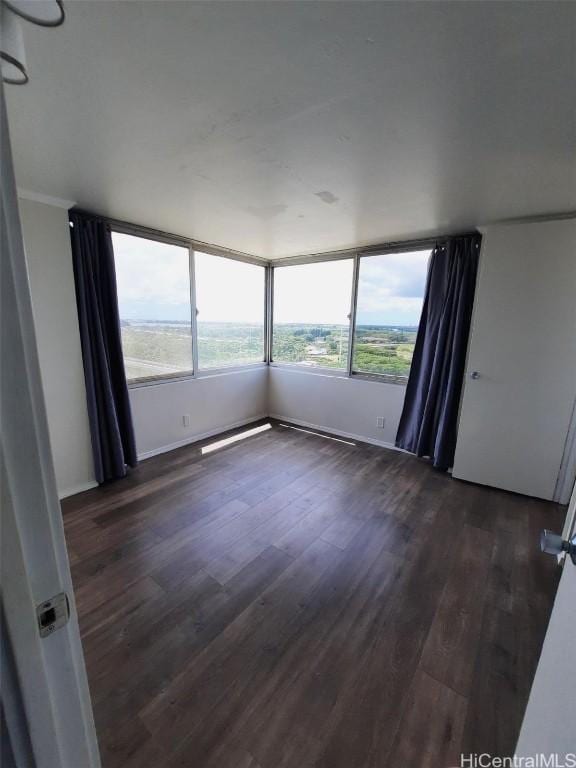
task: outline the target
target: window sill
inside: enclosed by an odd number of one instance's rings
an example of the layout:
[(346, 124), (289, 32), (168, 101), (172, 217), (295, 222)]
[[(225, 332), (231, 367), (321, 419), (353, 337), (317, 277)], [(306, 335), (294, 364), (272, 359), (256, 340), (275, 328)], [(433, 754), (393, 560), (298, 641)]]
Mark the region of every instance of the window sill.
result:
[(351, 375), (346, 371), (342, 369), (324, 368), (319, 366), (311, 367), (287, 363), (271, 362), (270, 367), (291, 372), (352, 380), (368, 381), (386, 384), (400, 385), (405, 387), (407, 383), (407, 377), (397, 376), (386, 374), (377, 374), (354, 372)]
[(310, 366), (293, 363), (270, 362), (270, 367), (300, 373), (340, 378), (349, 378), (347, 371), (341, 368), (335, 368), (316, 366)]
[(396, 385), (406, 386), (408, 381), (408, 377), (400, 376), (389, 374), (366, 373), (353, 371), (350, 378), (356, 379)]
[(127, 382), (128, 390), (144, 387), (153, 386), (170, 383), (174, 383), (193, 379), (195, 375), (191, 372), (184, 372), (180, 374), (167, 375), (147, 378), (137, 379)]
[(276, 362), (258, 362), (242, 365), (200, 370), (195, 374), (170, 375), (128, 382), (128, 390), (173, 383), (210, 378), (241, 373), (268, 367), (284, 370), (290, 372), (335, 378), (366, 381), (403, 386), (407, 385), (408, 377), (396, 376), (389, 374), (354, 372), (350, 375), (343, 369)]
[(162, 376), (146, 379), (132, 381), (127, 383), (129, 390), (153, 386), (197, 380), (218, 376), (240, 373), (267, 367), (267, 363), (263, 362), (241, 365), (209, 369), (205, 369), (196, 373)]
[(267, 367), (267, 363), (263, 361), (260, 362), (248, 363), (241, 365), (233, 365), (216, 368), (210, 368), (199, 370), (195, 378), (199, 379), (244, 372)]

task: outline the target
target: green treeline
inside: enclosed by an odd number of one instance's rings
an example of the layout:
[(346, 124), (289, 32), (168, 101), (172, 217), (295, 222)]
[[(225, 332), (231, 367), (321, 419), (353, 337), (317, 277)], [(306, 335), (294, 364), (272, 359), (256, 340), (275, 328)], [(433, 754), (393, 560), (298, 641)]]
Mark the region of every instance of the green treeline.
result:
[[(122, 340), (128, 378), (192, 370), (192, 341), (190, 325), (185, 323), (152, 321), (122, 321)], [(278, 362), (299, 363), (314, 367), (347, 368), (349, 329), (346, 325), (286, 324), (275, 324), (273, 336), (273, 360)], [(359, 372), (380, 373), (402, 376), (408, 375), (413, 353), (417, 328), (363, 325), (356, 327), (354, 351), (354, 370)], [(198, 352), (200, 367), (211, 368), (259, 361), (263, 359), (264, 331), (262, 325), (248, 324), (200, 322), (198, 326)]]

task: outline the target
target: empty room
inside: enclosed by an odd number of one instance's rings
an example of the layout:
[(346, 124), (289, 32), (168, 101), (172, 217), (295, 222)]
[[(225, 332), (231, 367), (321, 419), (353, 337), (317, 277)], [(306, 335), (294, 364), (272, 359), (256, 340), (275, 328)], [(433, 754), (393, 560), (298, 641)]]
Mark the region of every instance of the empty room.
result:
[(576, 654), (573, 628), (576, 572), (576, 2), (387, 1), (381, 0), (0, 0), (2, 81), (1, 428), (2, 489), (1, 754), (5, 768), (568, 768), (576, 765)]

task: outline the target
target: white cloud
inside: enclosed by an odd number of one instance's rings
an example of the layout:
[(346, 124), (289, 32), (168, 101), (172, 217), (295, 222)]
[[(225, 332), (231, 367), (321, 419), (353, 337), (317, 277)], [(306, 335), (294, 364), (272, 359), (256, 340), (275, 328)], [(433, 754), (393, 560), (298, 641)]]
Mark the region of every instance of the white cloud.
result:
[(419, 251), (415, 252), (377, 255), (363, 258), (361, 262), (358, 297), (358, 322), (389, 322), (417, 323), (420, 315), (425, 287), (429, 251)]
[(137, 301), (147, 303), (177, 304), (189, 303), (190, 298), (189, 267), (188, 249), (122, 233), (112, 233), (118, 290), (121, 301)]
[[(187, 248), (120, 233), (112, 233), (119, 300), (122, 316), (129, 318), (190, 319), (190, 294), (189, 253)], [(196, 262), (196, 294), (200, 321), (233, 322), (264, 322), (264, 269), (258, 266), (197, 252), (195, 256)]]
[(196, 270), (196, 286), (197, 306), (199, 310), (198, 321), (217, 322), (264, 322), (264, 268), (259, 266), (237, 261), (223, 257), (218, 257), (197, 252), (195, 256)]
[(336, 261), (281, 267), (274, 270), (274, 318), (276, 322), (314, 324), (348, 324), (347, 316), (350, 311), (353, 267), (352, 258)]
[[(113, 233), (113, 238), (119, 298), (123, 317), (188, 319), (190, 315), (190, 290), (188, 249), (126, 234)], [(276, 322), (316, 324), (347, 324), (351, 300), (353, 259), (333, 261), (275, 268), (274, 318)], [(425, 285), (429, 250), (405, 253), (376, 255), (361, 258), (357, 319), (359, 323), (416, 324), (420, 315)], [(200, 322), (264, 322), (264, 269), (258, 266), (196, 252), (196, 294)]]

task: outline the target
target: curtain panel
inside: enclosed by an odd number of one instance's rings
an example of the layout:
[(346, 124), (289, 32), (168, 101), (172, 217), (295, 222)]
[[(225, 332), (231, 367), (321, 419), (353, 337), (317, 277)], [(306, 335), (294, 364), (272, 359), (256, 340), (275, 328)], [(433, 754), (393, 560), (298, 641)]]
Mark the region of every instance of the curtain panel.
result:
[(127, 466), (134, 467), (137, 463), (135, 440), (123, 358), (114, 261), (110, 226), (97, 218), (71, 210), (70, 214), (73, 263), (79, 324), (95, 473), (97, 481), (101, 483), (123, 477), (127, 474)]
[(430, 457), (436, 469), (447, 470), (452, 466), (455, 452), (458, 416), (467, 351), (479, 258), (481, 235), (473, 235), (450, 238), (435, 247), (431, 255), (424, 301), (406, 393), (404, 405), (395, 445), (421, 457)]

